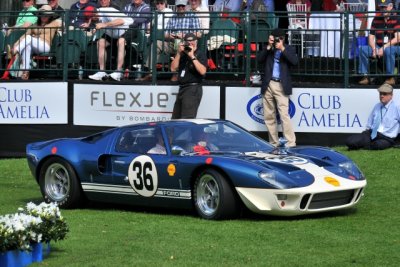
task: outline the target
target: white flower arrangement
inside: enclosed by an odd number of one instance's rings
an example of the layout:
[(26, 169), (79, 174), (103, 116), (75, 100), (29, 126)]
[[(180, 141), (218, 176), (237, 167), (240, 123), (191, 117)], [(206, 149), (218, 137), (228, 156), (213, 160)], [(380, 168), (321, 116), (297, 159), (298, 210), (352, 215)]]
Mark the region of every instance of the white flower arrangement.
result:
[(11, 250), (30, 250), (32, 242), (33, 243), (56, 241), (64, 239), (69, 230), (67, 225), (56, 203), (42, 203), (38, 205), (31, 202), (26, 205), (26, 209), (22, 208), (18, 208), (18, 213), (0, 216), (0, 253)]

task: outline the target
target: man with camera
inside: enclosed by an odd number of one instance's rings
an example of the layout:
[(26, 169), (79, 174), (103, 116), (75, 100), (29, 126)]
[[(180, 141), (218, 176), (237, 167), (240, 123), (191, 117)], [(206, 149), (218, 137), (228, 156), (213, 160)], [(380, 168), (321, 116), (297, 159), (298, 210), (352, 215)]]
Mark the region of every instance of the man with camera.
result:
[(197, 37), (194, 33), (188, 32), (184, 38), (184, 42), (182, 42), (178, 45), (177, 52), (171, 64), (171, 71), (178, 71), (178, 76), (179, 90), (173, 110), (172, 119), (189, 118), (196, 118), (198, 108), (200, 104), (202, 96), (202, 81), (207, 69), (207, 58), (203, 52), (197, 50)]
[(285, 44), (285, 32), (281, 29), (274, 29), (270, 34), (268, 43), (264, 49), (258, 56), (259, 64), (264, 67), (264, 77), (261, 88), (261, 93), (263, 96), (264, 119), (269, 135), (269, 142), (276, 147), (279, 146), (278, 126), (276, 110), (278, 110), (280, 119), (282, 126), (283, 135), (287, 141), (286, 147), (292, 147), (296, 146), (296, 139), (294, 131), (290, 121), (289, 108), (289, 97), (292, 93), (292, 89), (291, 76), (289, 70), (290, 67), (298, 64), (298, 58), (294, 47)]

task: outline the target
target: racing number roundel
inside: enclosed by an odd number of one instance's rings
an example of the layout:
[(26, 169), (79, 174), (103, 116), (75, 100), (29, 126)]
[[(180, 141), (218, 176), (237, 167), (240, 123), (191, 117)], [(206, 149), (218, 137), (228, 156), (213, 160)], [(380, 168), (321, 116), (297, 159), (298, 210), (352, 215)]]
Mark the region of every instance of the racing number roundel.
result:
[(129, 166), (128, 174), (128, 178), (131, 185), (135, 192), (136, 192), (140, 195), (145, 197), (149, 197), (153, 196), (156, 192), (158, 187), (158, 177), (156, 167), (152, 159), (149, 156), (143, 155), (133, 159)]

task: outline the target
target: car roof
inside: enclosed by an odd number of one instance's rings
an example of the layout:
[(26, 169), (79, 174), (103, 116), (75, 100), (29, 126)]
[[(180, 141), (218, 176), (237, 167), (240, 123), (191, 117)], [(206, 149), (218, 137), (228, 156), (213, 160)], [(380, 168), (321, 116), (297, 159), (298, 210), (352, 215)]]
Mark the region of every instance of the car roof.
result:
[(203, 124), (212, 124), (214, 123), (223, 121), (224, 120), (210, 119), (176, 119), (174, 120), (162, 121), (133, 124), (120, 127), (123, 128), (128, 128), (133, 126), (137, 127), (138, 126), (157, 126), (155, 125), (162, 126), (171, 126), (175, 125), (180, 126), (189, 125), (187, 126), (198, 124), (196, 125)]

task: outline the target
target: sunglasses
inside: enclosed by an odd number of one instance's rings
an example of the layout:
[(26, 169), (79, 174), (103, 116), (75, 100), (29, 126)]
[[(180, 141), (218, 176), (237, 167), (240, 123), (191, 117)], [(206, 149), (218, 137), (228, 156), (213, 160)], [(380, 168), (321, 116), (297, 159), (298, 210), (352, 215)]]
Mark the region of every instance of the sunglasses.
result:
[(30, 2), (32, 0), (22, 0), (22, 2)]
[(185, 7), (185, 5), (178, 5), (175, 7), (180, 8)]
[(390, 93), (382, 92), (379, 93), (379, 94), (384, 96), (389, 95), (390, 95)]
[(156, 5), (160, 5), (165, 4), (164, 2), (157, 2)]

